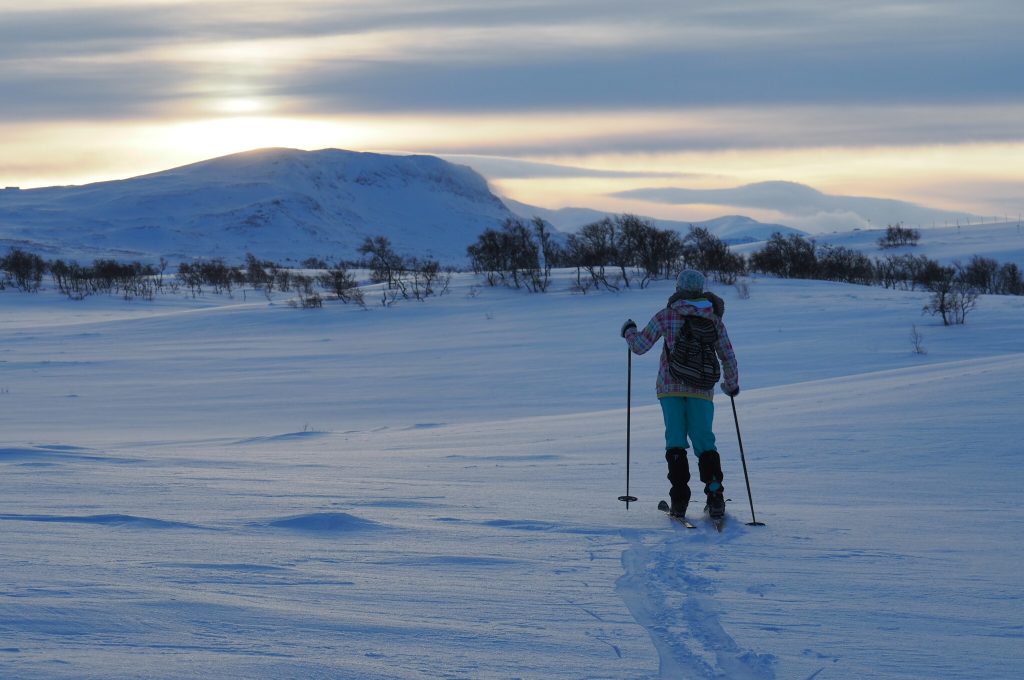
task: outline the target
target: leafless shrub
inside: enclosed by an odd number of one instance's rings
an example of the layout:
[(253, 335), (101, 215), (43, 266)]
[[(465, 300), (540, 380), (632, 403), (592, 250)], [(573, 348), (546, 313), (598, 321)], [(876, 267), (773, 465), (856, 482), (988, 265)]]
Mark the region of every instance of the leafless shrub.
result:
[(920, 332), (915, 324), (913, 324), (911, 329), (910, 338), (913, 348), (914, 353), (920, 355), (926, 355), (927, 351), (923, 345), (923, 336)]

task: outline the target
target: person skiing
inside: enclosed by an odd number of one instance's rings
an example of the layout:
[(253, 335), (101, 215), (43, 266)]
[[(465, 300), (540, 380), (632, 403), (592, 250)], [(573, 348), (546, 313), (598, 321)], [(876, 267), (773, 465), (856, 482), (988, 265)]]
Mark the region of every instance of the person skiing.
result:
[(712, 519), (719, 520), (724, 516), (725, 505), (722, 468), (712, 429), (714, 410), (713, 396), (714, 384), (702, 388), (677, 377), (669, 364), (677, 339), (684, 335), (689, 343), (692, 339), (686, 328), (687, 320), (713, 328), (717, 335), (712, 345), (722, 368), (722, 391), (733, 398), (740, 392), (736, 357), (723, 322), (724, 302), (714, 294), (704, 291), (706, 280), (702, 273), (693, 269), (684, 269), (676, 279), (676, 291), (670, 298), (666, 307), (660, 310), (640, 332), (632, 319), (627, 319), (620, 331), (634, 354), (641, 355), (650, 350), (661, 337), (665, 340), (656, 384), (657, 396), (662, 409), (665, 426), (667, 477), (671, 484), (670, 496), (671, 500), (670, 515), (684, 518), (690, 499), (690, 471), (687, 456), (687, 443), (692, 444), (707, 501), (707, 510)]

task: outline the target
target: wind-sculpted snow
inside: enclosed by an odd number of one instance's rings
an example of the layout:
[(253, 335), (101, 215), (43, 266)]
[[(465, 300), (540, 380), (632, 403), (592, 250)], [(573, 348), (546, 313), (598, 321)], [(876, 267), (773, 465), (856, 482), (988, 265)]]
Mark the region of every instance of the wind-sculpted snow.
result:
[(138, 460), (124, 457), (104, 455), (81, 447), (71, 446), (53, 445), (49, 446), (11, 447), (0, 447), (0, 462), (15, 462), (25, 465), (54, 465), (62, 463), (89, 462), (103, 462), (113, 464), (124, 464), (137, 463)]
[[(653, 314), (668, 298), (670, 282), (616, 294), (572, 294), (565, 271), (545, 296), (484, 288), (471, 276), (456, 276), (450, 296), (366, 311), (329, 303), (321, 310), (296, 310), (271, 302), (210, 297), (130, 303), (98, 297), (71, 304), (50, 290), (31, 295), (0, 290), (0, 419), (5, 439), (0, 449), (0, 678), (450, 678), (827, 680), (832, 679), (1013, 678), (1024, 664), (1020, 617), (1024, 470), (1021, 465), (1024, 301), (984, 296), (964, 327), (948, 328), (919, 315), (926, 294), (833, 284), (754, 279), (749, 300), (721, 285), (730, 335), (739, 356), (742, 392), (736, 400), (759, 527), (753, 527), (729, 400), (716, 401), (716, 430), (730, 503), (723, 534), (709, 525), (696, 498), (688, 514), (698, 528), (686, 530), (655, 508), (667, 491), (662, 416), (653, 393), (656, 355), (633, 357), (631, 507), (616, 500), (625, 490), (625, 349), (618, 332), (622, 320)], [(908, 334), (914, 323), (929, 353), (915, 355)]]
[(319, 532), (331, 534), (339, 534), (368, 531), (380, 528), (378, 524), (346, 513), (338, 512), (320, 512), (288, 517), (256, 524), (253, 525), (307, 532)]
[(165, 529), (198, 528), (194, 524), (121, 514), (79, 515), (49, 515), (37, 514), (33, 515), (0, 513), (0, 521), (18, 521), (31, 522), (85, 524), (146, 529)]
[(303, 431), (272, 435), (246, 438), (238, 440), (235, 444), (241, 446), (268, 443), (279, 443), (286, 444), (290, 442), (319, 438), (328, 435), (324, 432), (310, 431)]

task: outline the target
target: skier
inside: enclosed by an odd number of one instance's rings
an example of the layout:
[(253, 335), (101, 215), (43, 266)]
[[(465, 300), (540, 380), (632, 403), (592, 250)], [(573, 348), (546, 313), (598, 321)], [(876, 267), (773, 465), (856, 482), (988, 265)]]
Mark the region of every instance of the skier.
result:
[(724, 516), (725, 504), (721, 464), (712, 429), (714, 412), (713, 387), (702, 390), (673, 377), (669, 364), (670, 353), (677, 337), (682, 334), (687, 316), (712, 320), (717, 335), (714, 350), (722, 364), (722, 392), (732, 397), (739, 394), (738, 370), (736, 358), (721, 317), (724, 312), (724, 302), (716, 296), (704, 291), (706, 280), (701, 272), (687, 268), (678, 274), (675, 293), (670, 298), (667, 306), (659, 311), (642, 331), (638, 331), (636, 323), (630, 318), (622, 325), (621, 334), (634, 354), (642, 355), (650, 350), (661, 337), (665, 339), (656, 386), (665, 424), (666, 454), (671, 503), (670, 514), (684, 518), (690, 499), (690, 471), (687, 456), (688, 439), (697, 457), (699, 473), (707, 499), (707, 510), (712, 519), (719, 520)]

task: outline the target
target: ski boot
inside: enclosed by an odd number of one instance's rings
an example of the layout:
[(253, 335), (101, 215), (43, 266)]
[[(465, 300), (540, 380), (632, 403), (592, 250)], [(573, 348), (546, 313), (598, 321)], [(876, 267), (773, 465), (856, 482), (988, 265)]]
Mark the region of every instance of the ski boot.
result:
[(725, 517), (726, 502), (724, 498), (724, 494), (720, 491), (716, 492), (709, 492), (707, 495), (707, 501), (706, 510), (712, 520), (720, 520)]
[(688, 484), (690, 480), (690, 474), (686, 448), (671, 448), (666, 451), (665, 457), (668, 464), (668, 471), (667, 478), (672, 484), (670, 492), (671, 506), (668, 514), (680, 518), (685, 517), (691, 494)]
[(718, 452), (714, 450), (708, 450), (699, 455), (698, 462), (701, 481), (705, 483), (704, 491), (707, 497), (706, 511), (713, 520), (721, 520), (725, 514), (725, 506), (724, 489), (721, 483), (724, 477), (721, 467), (720, 457)]

